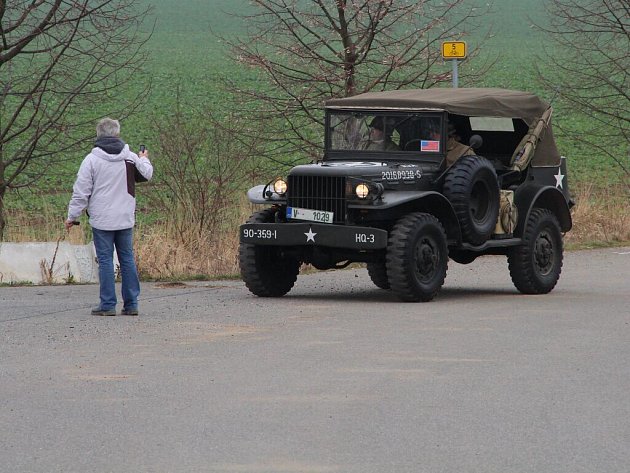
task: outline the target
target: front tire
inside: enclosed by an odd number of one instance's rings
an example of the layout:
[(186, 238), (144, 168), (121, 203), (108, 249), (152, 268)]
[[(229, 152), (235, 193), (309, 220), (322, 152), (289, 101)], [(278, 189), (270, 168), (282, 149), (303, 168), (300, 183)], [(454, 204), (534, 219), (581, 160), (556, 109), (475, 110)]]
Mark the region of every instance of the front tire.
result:
[(392, 290), (400, 299), (407, 302), (430, 301), (437, 295), (445, 280), (448, 262), (448, 253), (446, 235), (442, 225), (434, 216), (424, 213), (412, 213), (400, 219), (391, 231), (388, 243), (386, 259), (386, 268), (389, 281)]
[[(281, 247), (241, 243), (239, 247), (239, 260), (241, 276), (250, 292), (260, 297), (281, 297), (290, 291), (296, 281), (301, 263), (296, 259), (285, 255)], [(255, 213), (248, 219), (247, 223), (267, 223), (274, 222), (276, 209), (271, 208)]]
[(511, 248), (508, 252), (508, 264), (511, 277), (515, 286), (522, 294), (545, 294), (550, 292), (555, 286), (560, 277), (563, 261), (563, 241), (559, 223), (555, 215), (550, 210), (539, 208), (533, 208), (525, 225), (523, 236), (523, 245)]
[(387, 275), (387, 271), (385, 262), (372, 262), (367, 264), (367, 270), (371, 280), (376, 286), (382, 289), (386, 290), (390, 289), (390, 284)]

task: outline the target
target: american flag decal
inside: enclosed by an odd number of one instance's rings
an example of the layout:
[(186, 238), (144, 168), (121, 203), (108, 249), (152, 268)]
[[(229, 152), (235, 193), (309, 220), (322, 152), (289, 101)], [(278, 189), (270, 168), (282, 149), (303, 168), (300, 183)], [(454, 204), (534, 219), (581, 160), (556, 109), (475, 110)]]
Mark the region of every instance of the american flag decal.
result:
[(436, 140), (421, 140), (421, 151), (424, 152), (439, 152), (440, 144), (440, 142)]

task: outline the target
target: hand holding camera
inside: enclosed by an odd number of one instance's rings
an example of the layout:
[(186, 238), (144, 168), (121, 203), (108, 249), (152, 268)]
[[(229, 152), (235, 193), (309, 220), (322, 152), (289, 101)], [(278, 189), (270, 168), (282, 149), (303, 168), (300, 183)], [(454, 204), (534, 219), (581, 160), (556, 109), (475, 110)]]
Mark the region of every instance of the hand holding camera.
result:
[(142, 158), (148, 158), (148, 152), (146, 147), (143, 143), (142, 145), (140, 145), (138, 156)]

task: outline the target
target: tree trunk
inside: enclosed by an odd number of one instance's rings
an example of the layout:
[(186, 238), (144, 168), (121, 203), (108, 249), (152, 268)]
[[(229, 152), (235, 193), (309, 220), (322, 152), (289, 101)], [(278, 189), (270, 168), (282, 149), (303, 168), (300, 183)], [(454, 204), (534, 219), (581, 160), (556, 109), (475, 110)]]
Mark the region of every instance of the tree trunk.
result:
[(343, 66), (345, 74), (345, 96), (349, 97), (355, 95), (356, 93), (355, 68), (357, 59), (356, 50), (356, 46), (352, 40), (351, 37), (345, 15), (346, 1), (339, 1), (338, 4), (339, 26), (339, 30), (344, 48), (344, 66)]
[[(6, 225), (6, 221), (4, 207), (4, 196), (6, 191), (6, 187), (4, 185), (0, 184), (0, 243), (3, 241), (4, 231)], [(2, 183), (3, 181), (2, 176), (0, 176), (0, 183)]]
[(6, 225), (6, 221), (4, 209), (4, 197), (6, 192), (7, 186), (5, 179), (5, 171), (4, 152), (3, 154), (4, 148), (2, 143), (0, 140), (0, 243), (3, 241), (4, 231)]

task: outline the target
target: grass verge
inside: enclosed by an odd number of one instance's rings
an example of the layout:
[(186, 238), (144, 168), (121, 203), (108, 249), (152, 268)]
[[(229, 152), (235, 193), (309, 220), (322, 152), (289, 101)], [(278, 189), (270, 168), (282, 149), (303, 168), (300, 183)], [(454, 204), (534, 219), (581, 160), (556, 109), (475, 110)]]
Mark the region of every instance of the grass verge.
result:
[(572, 209), (573, 229), (566, 235), (565, 240), (568, 249), (573, 249), (616, 246), (623, 246), (630, 243), (630, 204), (627, 193), (621, 185), (612, 187), (596, 187), (592, 184), (582, 183), (575, 186), (576, 206)]

